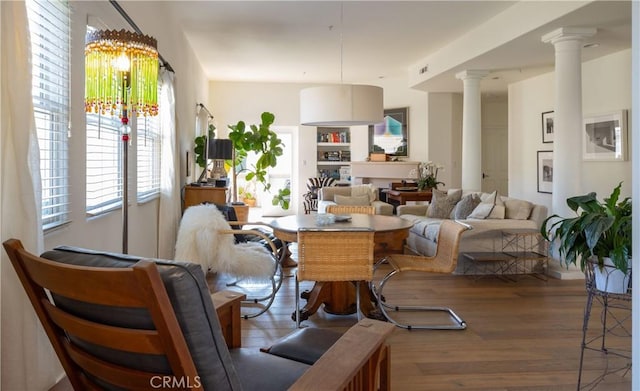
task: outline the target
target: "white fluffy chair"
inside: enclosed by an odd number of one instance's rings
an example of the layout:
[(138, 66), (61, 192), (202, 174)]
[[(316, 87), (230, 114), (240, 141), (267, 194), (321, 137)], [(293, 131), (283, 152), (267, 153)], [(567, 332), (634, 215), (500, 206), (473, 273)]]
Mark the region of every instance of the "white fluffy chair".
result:
[[(197, 263), (202, 267), (204, 272), (225, 273), (239, 279), (249, 279), (259, 281), (271, 281), (272, 289), (269, 295), (259, 298), (248, 299), (247, 302), (255, 304), (259, 301), (269, 300), (261, 312), (251, 315), (244, 315), (245, 318), (256, 316), (266, 311), (272, 302), (279, 285), (276, 281), (280, 269), (275, 245), (262, 232), (251, 230), (233, 230), (222, 214), (214, 204), (192, 206), (185, 210), (179, 228), (175, 251), (175, 260)], [(261, 236), (271, 246), (271, 253), (263, 244), (256, 242), (236, 243), (234, 235), (239, 233)]]

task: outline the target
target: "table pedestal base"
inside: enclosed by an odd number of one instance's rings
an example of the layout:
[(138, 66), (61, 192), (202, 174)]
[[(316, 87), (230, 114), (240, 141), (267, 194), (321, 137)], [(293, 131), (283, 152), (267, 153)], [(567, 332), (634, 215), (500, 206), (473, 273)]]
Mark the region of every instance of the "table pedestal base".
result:
[[(300, 321), (306, 320), (317, 311), (320, 306), (324, 303), (324, 311), (331, 314), (338, 315), (347, 315), (356, 313), (356, 292), (355, 284), (351, 282), (341, 282), (316, 282), (311, 291), (305, 291), (301, 293), (301, 298), (307, 300), (307, 304), (300, 310)], [(362, 281), (360, 284), (360, 299), (361, 311), (367, 317), (374, 309), (366, 282)], [(295, 310), (292, 314), (292, 320), (295, 320)]]

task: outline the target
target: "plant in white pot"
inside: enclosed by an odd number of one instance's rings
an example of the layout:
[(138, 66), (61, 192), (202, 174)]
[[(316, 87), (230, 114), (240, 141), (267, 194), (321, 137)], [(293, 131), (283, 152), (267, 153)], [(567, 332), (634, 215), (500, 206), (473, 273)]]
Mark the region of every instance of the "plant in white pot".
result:
[[(630, 197), (619, 200), (622, 181), (613, 191), (609, 198), (605, 198), (602, 202), (597, 200), (595, 192), (580, 196), (572, 197), (567, 199), (567, 206), (576, 213), (576, 217), (566, 218), (557, 215), (553, 215), (547, 218), (542, 225), (541, 232), (542, 236), (551, 243), (552, 248), (557, 245), (561, 259), (566, 265), (575, 264), (580, 260), (580, 266), (583, 271), (591, 264), (595, 264), (594, 271), (596, 278), (596, 287), (600, 290), (615, 293), (626, 293), (631, 270), (632, 214), (632, 206)], [(624, 280), (618, 284), (611, 280), (617, 276)], [(604, 282), (604, 286), (598, 285)]]

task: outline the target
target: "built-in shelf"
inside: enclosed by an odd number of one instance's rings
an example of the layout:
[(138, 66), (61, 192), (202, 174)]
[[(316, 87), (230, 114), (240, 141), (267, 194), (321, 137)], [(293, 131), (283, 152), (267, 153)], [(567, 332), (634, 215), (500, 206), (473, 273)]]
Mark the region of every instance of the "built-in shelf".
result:
[(317, 127), (317, 168), (319, 176), (330, 176), (344, 184), (350, 183), (350, 179), (351, 141), (350, 127), (337, 128)]

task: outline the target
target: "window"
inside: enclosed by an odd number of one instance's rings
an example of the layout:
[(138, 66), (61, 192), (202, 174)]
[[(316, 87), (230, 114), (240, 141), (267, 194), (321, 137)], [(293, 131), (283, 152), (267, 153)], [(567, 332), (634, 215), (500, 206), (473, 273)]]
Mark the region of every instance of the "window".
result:
[(160, 115), (156, 116), (141, 116), (137, 117), (137, 129), (136, 133), (137, 145), (137, 196), (138, 202), (143, 202), (158, 195), (160, 190), (161, 160), (161, 148)]
[(35, 120), (40, 152), (40, 171), (42, 183), (42, 223), (45, 230), (61, 225), (69, 221), (69, 185), (68, 154), (70, 70), (70, 22), (68, 1), (55, 0), (26, 0), (29, 23), (32, 58), (32, 90)]
[(121, 156), (123, 144), (119, 129), (121, 125), (119, 117), (108, 114), (86, 113), (86, 120), (87, 129), (86, 138), (86, 210), (88, 214), (99, 214), (120, 207), (122, 203), (122, 161)]

